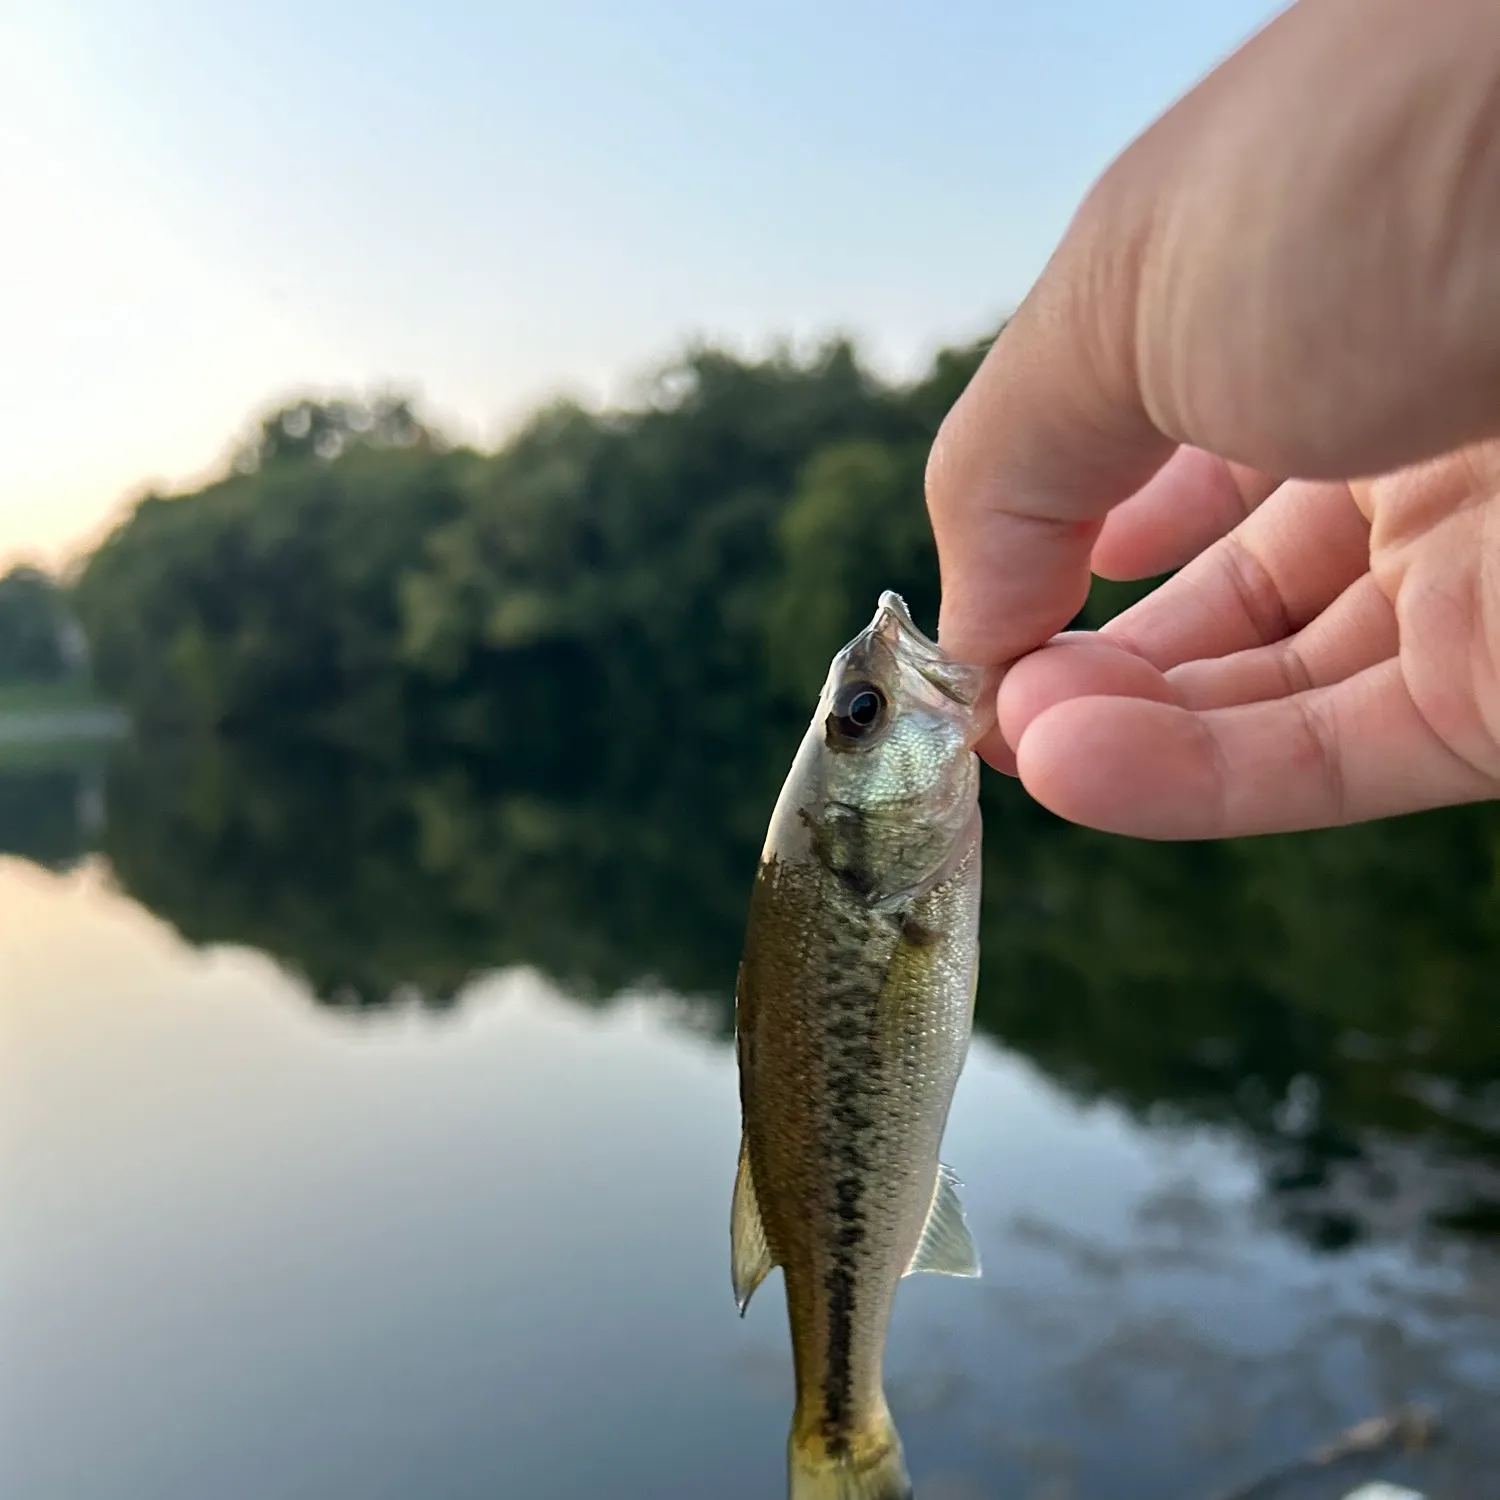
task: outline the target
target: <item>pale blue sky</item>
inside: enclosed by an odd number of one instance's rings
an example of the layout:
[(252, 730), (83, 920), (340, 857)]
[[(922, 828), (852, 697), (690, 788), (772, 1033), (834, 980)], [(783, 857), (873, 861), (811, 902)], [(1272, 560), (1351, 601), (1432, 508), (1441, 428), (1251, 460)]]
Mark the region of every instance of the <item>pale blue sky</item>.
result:
[(939, 343), (978, 334), (1024, 295), (1092, 178), (1137, 131), (1274, 11), (1257, 0), (952, 0), (948, 5), (845, 0), (740, 4), (651, 0), (339, 5), (307, 0), (0, 0), (0, 322), (6, 355), (0, 363), (0, 557), (27, 549), (54, 560), (91, 535), (142, 482), (184, 483), (216, 462), (255, 408), (290, 390), (392, 382), (418, 390), (437, 417), (469, 440), (493, 441), (533, 403), (561, 390), (605, 398), (694, 335), (756, 349), (778, 336), (853, 331), (885, 369), (909, 371)]

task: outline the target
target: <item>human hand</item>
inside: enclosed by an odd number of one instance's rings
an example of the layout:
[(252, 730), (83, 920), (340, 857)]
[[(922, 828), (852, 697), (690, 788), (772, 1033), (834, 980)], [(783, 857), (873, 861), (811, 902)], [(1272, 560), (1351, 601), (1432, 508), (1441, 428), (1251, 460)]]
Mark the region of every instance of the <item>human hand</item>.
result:
[[(1500, 521), (1500, 418), (1500, 7), (1478, 0), (1414, 7), (1401, 0), (1302, 0), (1164, 117), (1100, 181), (1038, 284), (943, 427), (929, 469), (929, 500), (944, 578), (942, 640), (955, 654), (987, 664), (1017, 661), (999, 690), (999, 730), (981, 750), (1060, 814), (1117, 831), (1156, 837), (1205, 837), (1351, 821), (1493, 795), (1500, 789), (1500, 558)], [(1071, 618), (1087, 592), (1090, 562), (1104, 576), (1145, 576), (1188, 561), (1184, 571), (1097, 637), (1073, 637), (1026, 656)]]
[[(1006, 740), (1020, 747), (1019, 771), (1037, 799), (1068, 818), (1114, 831), (1160, 838), (1206, 837), (1332, 825), (1494, 796), (1500, 787), (1500, 444), (1492, 441), (1371, 481), (1285, 484), (1168, 582), (1094, 636), (1069, 635), (1018, 662), (1000, 686), (999, 717)], [(1271, 484), (1184, 449), (1136, 500), (1111, 516), (1094, 550), (1100, 570), (1157, 572), (1176, 562), (1182, 543), (1195, 544), (1204, 502), (1231, 516)]]

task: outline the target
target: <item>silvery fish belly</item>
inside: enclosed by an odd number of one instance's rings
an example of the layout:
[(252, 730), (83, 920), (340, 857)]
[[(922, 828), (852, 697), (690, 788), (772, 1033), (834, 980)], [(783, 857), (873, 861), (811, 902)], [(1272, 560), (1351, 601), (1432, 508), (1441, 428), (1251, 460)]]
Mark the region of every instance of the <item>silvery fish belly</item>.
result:
[(732, 1207), (732, 1281), (741, 1312), (772, 1266), (782, 1266), (793, 1345), (797, 1401), (789, 1443), (789, 1494), (793, 1500), (908, 1500), (912, 1489), (882, 1387), (883, 1348), (898, 1282), (915, 1270), (975, 1277), (980, 1264), (939, 1147), (970, 1036), (977, 969), (981, 834), (978, 798), (979, 671), (950, 661), (916, 629), (900, 597), (886, 592), (870, 625), (834, 658), (814, 716), (776, 805), (755, 882), (735, 1000), (743, 1137)]

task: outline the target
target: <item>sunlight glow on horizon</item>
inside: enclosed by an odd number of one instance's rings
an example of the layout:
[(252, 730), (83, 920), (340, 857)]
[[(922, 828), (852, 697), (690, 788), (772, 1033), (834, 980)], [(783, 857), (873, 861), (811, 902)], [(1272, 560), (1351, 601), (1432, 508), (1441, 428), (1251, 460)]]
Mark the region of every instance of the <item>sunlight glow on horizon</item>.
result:
[(189, 480), (217, 463), (229, 437), (289, 366), (315, 370), (325, 361), (306, 335), (225, 267), (214, 265), (153, 203), (150, 184), (123, 162), (118, 176), (109, 170), (110, 140), (50, 57), (23, 44), (0, 47), (0, 189), (18, 232), (7, 237), (0, 286), (0, 322), (14, 355), (0, 366), (0, 408), (22, 419), (0, 447), (0, 554), (28, 554), (56, 564), (75, 542), (86, 542), (116, 506), (155, 483)]

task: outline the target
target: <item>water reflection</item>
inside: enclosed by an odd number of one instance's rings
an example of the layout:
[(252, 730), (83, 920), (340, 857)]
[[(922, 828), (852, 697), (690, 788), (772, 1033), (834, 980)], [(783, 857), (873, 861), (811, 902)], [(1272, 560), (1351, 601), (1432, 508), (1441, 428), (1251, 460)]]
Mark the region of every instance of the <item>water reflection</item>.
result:
[[(580, 1009), (532, 970), (474, 981), (440, 1025), (397, 1009), (353, 1030), (260, 954), (193, 950), (86, 866), (63, 877), (0, 861), (0, 908), (13, 915), (0, 998), (8, 1049), (0, 1101), (0, 1194), (18, 1231), (5, 1250), (3, 1492), (30, 1500), (295, 1496), (720, 1496), (752, 1500), (779, 1493), (790, 1380), (785, 1325), (774, 1297), (742, 1324), (727, 1290), (725, 1206), (737, 1131), (733, 1060), (714, 1039), (685, 1032), (656, 997)], [(1287, 1494), (1335, 1496), (1361, 1471), (1416, 1475), (1456, 1496), (1498, 1460), (1500, 1274), (1482, 1245), (1432, 1237), (1310, 1258), (1265, 1218), (1256, 1159), (1230, 1131), (1143, 1126), (1117, 1105), (1073, 1101), (1016, 1055), (981, 1040), (958, 1092), (949, 1140), (987, 1261), (983, 1283), (908, 1282), (893, 1327), (890, 1382), (925, 1498), (1205, 1496), (1269, 1469), (1389, 1402), (1432, 1401), (1453, 1435), (1429, 1456), (1352, 1465)]]
[(106, 752), (100, 745), (67, 746), (3, 746), (7, 756), (0, 760), (0, 854), (19, 855), (47, 868), (66, 869), (77, 863), (95, 846), (102, 833), (105, 817)]
[[(1136, 844), (1057, 824), (996, 776), (986, 786), (987, 854), (979, 1028), (1028, 1056), (1078, 1098), (1115, 1100), (1140, 1116), (1229, 1125), (1252, 1144), (1284, 1221), (1310, 1243), (1332, 1250), (1426, 1217), (1481, 1232), (1500, 1224), (1500, 1018), (1491, 980), (1500, 944), (1500, 815), (1479, 807), (1307, 837), (1192, 846)], [(517, 963), (537, 967), (586, 1004), (642, 983), (702, 999), (697, 1017), (727, 1036), (746, 894), (775, 778), (747, 773), (738, 804), (687, 794), (698, 772), (664, 762), (661, 795), (649, 803), (573, 791), (564, 797), (496, 785), (481, 761), (391, 765), (334, 752), (156, 744), (119, 753), (111, 764), (102, 847), (121, 886), (195, 942), (239, 942), (275, 956), (328, 1006), (358, 1013), (402, 1004), (447, 1008), (474, 976)]]
[[(8, 1349), (0, 1489), (28, 1500), (201, 1495), (767, 1495), (779, 1492), (790, 1383), (777, 1299), (744, 1325), (728, 1313), (723, 1222), (736, 1126), (728, 1001), (765, 786), (746, 786), (744, 807), (505, 789), (476, 761), (394, 766), (339, 753), (157, 744), (0, 774), (0, 946), (5, 1062), (3, 1197), (21, 1228), (0, 1281)], [(956, 1103), (948, 1153), (965, 1180), (987, 1270), (980, 1287), (909, 1282), (892, 1336), (891, 1385), (926, 1500), (997, 1495), (1198, 1500), (1272, 1470), (1350, 1422), (1409, 1400), (1434, 1403), (1449, 1435), (1431, 1455), (1299, 1475), (1268, 1494), (1339, 1496), (1365, 1468), (1468, 1497), (1496, 1466), (1500, 1287), (1488, 1233), (1500, 1218), (1500, 1020), (1494, 1005), (1496, 815), (1482, 808), (1311, 838), (1183, 847), (1134, 845), (1056, 826), (996, 779), (989, 788), (981, 1041)]]

